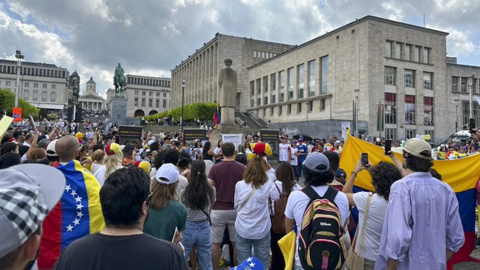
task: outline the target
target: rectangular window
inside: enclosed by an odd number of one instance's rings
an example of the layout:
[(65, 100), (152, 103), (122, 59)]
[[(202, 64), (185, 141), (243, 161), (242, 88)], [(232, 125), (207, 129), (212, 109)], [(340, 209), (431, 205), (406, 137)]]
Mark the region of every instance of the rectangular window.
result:
[(38, 101), (38, 90), (34, 90), (33, 93), (33, 101)]
[(160, 106), (160, 100), (157, 99), (156, 102), (156, 107), (159, 108)]
[(166, 108), (167, 106), (167, 101), (165, 100), (163, 100), (163, 105), (162, 103), (163, 108)]
[(424, 125), (427, 126), (433, 126), (433, 97), (424, 97)]
[(298, 103), (297, 106), (297, 114), (300, 114), (302, 111), (302, 103)]
[(424, 72), (423, 76), (424, 78), (424, 89), (428, 89), (432, 90), (433, 88), (433, 73), (428, 72)]
[(263, 111), (263, 117), (266, 117), (266, 108), (264, 108)]
[(146, 105), (146, 99), (144, 98), (142, 98), (141, 105), (143, 107), (147, 106)]
[(424, 48), (423, 55), (423, 62), (427, 64), (430, 63), (430, 48)]
[(278, 114), (279, 116), (282, 115), (283, 106), (279, 106), (278, 109)]
[(167, 93), (163, 93), (163, 97), (167, 97)]
[(254, 103), (255, 91), (254, 85), (255, 83), (254, 81), (250, 81), (250, 107), (254, 107)]
[(285, 98), (285, 76), (284, 71), (280, 71), (279, 74), (280, 89), (279, 94), (279, 102), (284, 102)]
[(259, 96), (257, 99), (257, 106), (261, 106), (261, 99)]
[(321, 93), (323, 94), (327, 94), (328, 92), (328, 56), (326, 56), (321, 58)]
[(413, 46), (408, 44), (406, 45), (405, 46), (405, 60), (410, 61), (411, 59), (412, 47)]
[(298, 90), (298, 98), (304, 98), (304, 64), (301, 64), (297, 66), (297, 73), (298, 82), (297, 86)]
[(406, 139), (416, 138), (414, 137), (416, 137), (416, 130), (414, 129), (406, 129)]
[(149, 96), (153, 96), (153, 92), (149, 92)]
[(414, 61), (416, 62), (420, 62), (420, 48), (419, 46), (415, 46), (414, 49)]
[(153, 99), (149, 99), (149, 107), (153, 107)]
[(146, 91), (142, 91), (142, 96), (145, 96), (146, 95)]
[(288, 104), (287, 107), (287, 114), (291, 114), (291, 104)]
[(52, 90), (50, 100), (51, 102), (55, 102), (56, 100), (56, 93), (57, 92), (53, 91)]
[(263, 91), (264, 93), (268, 93), (268, 76), (264, 76), (263, 79)]
[(47, 101), (47, 92), (46, 91), (42, 91), (42, 101)]
[(412, 70), (405, 69), (405, 87), (408, 87), (415, 88), (415, 72), (416, 71)]
[(415, 120), (415, 109), (416, 111), (415, 104), (415, 96), (413, 95), (405, 95), (405, 124), (408, 125), (415, 125), (416, 121)]
[(256, 82), (256, 89), (257, 91), (256, 90), (257, 95), (260, 95), (261, 93), (261, 79), (257, 79)]
[(392, 129), (386, 128), (385, 131), (385, 138), (387, 139), (391, 139), (393, 141), (397, 140), (396, 139), (396, 129)]
[(402, 54), (402, 45), (404, 44), (400, 43), (396, 43), (395, 54), (396, 59), (401, 59), (402, 57), (401, 58)]
[(264, 103), (262, 104), (267, 105), (268, 103), (268, 96), (264, 96)]
[(308, 112), (312, 112), (313, 110), (313, 101), (309, 101), (311, 102), (307, 102), (308, 110)]
[(159, 97), (160, 95), (160, 93), (158, 91), (156, 94), (156, 97)]
[(43, 89), (47, 89), (47, 84), (44, 83), (42, 86)]
[(459, 77), (457, 77), (453, 76), (452, 79), (452, 86), (451, 91), (454, 92), (458, 92), (458, 85)]
[(274, 108), (272, 106), (270, 109), (270, 116), (273, 116), (274, 112)]
[(139, 91), (137, 89), (135, 92), (135, 96), (138, 96), (139, 95)]
[(23, 98), (26, 100), (30, 99), (29, 98), (29, 90), (24, 90), (24, 93)]
[(463, 77), (461, 79), (461, 92), (463, 93), (467, 93), (467, 78)]
[(134, 100), (134, 106), (138, 107), (138, 99), (137, 96)]
[(386, 41), (386, 46), (385, 57), (387, 57), (391, 58), (392, 56), (392, 50), (393, 42), (391, 41)]
[(308, 63), (308, 67), (309, 71), (308, 76), (309, 86), (309, 97), (315, 96), (316, 88), (316, 80), (315, 76), (316, 72), (316, 62), (317, 61), (313, 60), (309, 62)]
[(276, 102), (276, 74), (271, 74), (270, 77), (271, 82), (270, 84), (271, 90), (270, 88), (271, 98), (271, 104), (277, 103)]
[(391, 67), (385, 66), (385, 85), (396, 85), (396, 69), (395, 67)]
[(288, 100), (289, 100), (293, 99), (294, 89), (294, 75), (293, 68), (289, 68), (287, 71), (288, 83)]
[(56, 89), (56, 85), (54, 84), (52, 84), (51, 87), (51, 89)]
[(388, 124), (396, 124), (396, 94), (394, 93), (385, 93), (385, 110), (384, 108), (385, 114), (385, 123)]
[(25, 88), (29, 88), (29, 82), (25, 82), (24, 85)]
[[(10, 81), (6, 81), (6, 86), (10, 86), (11, 85)], [(37, 84), (37, 86), (38, 86), (38, 85)]]
[(321, 111), (325, 110), (326, 106), (326, 99), (321, 99), (320, 102), (320, 111)]

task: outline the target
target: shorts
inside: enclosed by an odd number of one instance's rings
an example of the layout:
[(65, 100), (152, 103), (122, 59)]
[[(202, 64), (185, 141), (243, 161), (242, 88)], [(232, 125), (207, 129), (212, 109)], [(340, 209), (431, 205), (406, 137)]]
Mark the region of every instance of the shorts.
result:
[(211, 236), (213, 244), (218, 244), (222, 243), (225, 229), (228, 225), (229, 236), (232, 242), (235, 240), (235, 228), (236, 210), (211, 210), (211, 213), (210, 213), (212, 225), (211, 226)]

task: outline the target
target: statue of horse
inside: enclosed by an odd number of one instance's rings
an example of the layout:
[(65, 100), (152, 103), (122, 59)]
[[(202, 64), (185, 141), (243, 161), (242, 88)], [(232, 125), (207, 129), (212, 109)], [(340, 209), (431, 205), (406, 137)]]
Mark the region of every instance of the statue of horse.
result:
[(119, 62), (116, 68), (113, 79), (114, 79), (115, 91), (116, 96), (123, 96), (123, 91), (126, 84), (124, 73), (124, 71)]

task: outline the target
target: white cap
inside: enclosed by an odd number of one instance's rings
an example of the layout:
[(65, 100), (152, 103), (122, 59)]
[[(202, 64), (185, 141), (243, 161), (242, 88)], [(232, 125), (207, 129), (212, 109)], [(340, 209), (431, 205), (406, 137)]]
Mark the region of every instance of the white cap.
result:
[(169, 185), (173, 184), (178, 181), (180, 173), (177, 167), (174, 165), (170, 163), (166, 163), (161, 166), (158, 170), (156, 174), (156, 180), (161, 184)]

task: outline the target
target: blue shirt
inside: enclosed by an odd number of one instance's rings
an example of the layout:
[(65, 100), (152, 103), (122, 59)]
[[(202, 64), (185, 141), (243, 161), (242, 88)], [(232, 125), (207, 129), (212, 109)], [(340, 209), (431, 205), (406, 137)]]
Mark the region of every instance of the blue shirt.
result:
[(389, 200), (383, 226), (381, 239), (375, 269), (386, 269), (388, 259), (399, 261), (397, 270), (408, 269), (446, 269), (446, 250), (457, 252), (464, 243), (464, 233), (458, 209), (458, 202), (455, 194), (451, 187), (443, 182), (432, 177), (430, 173), (416, 172), (408, 175), (391, 186)]
[(308, 147), (304, 144), (302, 143), (301, 145), (297, 146), (298, 152), (301, 155), (298, 158), (298, 165), (302, 165), (306, 158), (308, 153)]

